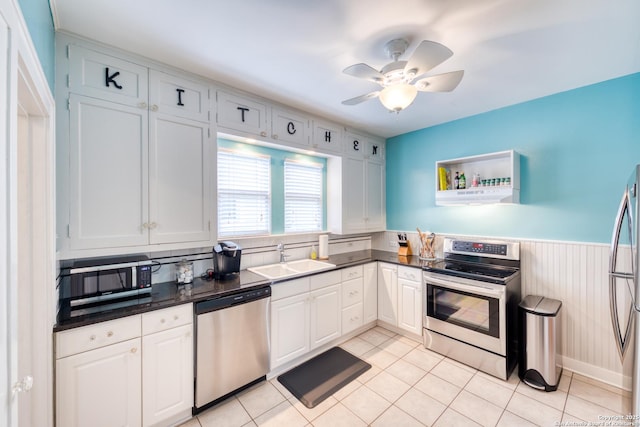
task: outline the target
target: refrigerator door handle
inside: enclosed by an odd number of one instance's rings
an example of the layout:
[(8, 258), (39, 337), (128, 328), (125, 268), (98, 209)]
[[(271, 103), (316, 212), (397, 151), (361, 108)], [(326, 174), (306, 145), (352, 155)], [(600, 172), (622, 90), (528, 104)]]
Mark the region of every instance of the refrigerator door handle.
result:
[(617, 215), (612, 240), (609, 257), (609, 279), (610, 309), (613, 332), (621, 360), (622, 361), (629, 346), (634, 318), (633, 313), (635, 302), (630, 303), (626, 329), (623, 337), (618, 312), (618, 305), (616, 289), (616, 278), (633, 279), (633, 274), (627, 273), (621, 273), (616, 271), (616, 264), (620, 233), (623, 226), (624, 214), (629, 211), (630, 204), (628, 190), (623, 195)]

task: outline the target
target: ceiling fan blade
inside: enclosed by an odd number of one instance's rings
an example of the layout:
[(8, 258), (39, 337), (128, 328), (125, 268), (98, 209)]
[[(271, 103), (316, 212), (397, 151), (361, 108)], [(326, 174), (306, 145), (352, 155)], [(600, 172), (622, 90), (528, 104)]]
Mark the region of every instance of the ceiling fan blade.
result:
[(427, 92), (449, 92), (456, 88), (463, 77), (464, 71), (461, 70), (427, 77), (420, 76), (411, 83), (416, 86), (418, 91)]
[(378, 96), (380, 92), (379, 91), (375, 91), (370, 93), (359, 96), (343, 101), (342, 102), (343, 105), (356, 105), (365, 101), (378, 97)]
[(383, 81), (383, 75), (377, 70), (366, 64), (362, 63), (358, 63), (348, 67), (343, 70), (343, 73), (356, 77), (366, 79), (377, 83)]
[(453, 52), (445, 46), (439, 43), (427, 40), (423, 40), (416, 49), (407, 63), (404, 69), (406, 73), (407, 73), (414, 69), (414, 75), (418, 75), (423, 74), (440, 64), (452, 56)]

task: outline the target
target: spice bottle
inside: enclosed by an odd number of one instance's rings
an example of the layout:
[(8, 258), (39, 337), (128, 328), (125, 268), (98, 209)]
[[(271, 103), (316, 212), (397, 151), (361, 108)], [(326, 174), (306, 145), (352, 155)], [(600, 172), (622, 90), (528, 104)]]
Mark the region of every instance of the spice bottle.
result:
[(459, 189), (459, 172), (456, 171), (456, 174), (454, 180), (454, 189)]
[(459, 178), (459, 189), (465, 189), (466, 187), (466, 179), (464, 173), (465, 172), (462, 172)]

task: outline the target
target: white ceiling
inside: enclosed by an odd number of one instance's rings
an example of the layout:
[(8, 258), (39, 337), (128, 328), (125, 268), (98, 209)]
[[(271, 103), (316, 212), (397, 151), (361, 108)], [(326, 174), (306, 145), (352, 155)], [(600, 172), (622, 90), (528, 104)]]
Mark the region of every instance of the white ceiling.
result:
[[(342, 123), (388, 137), (640, 71), (640, 0), (243, 0), (50, 0), (56, 28), (124, 49)], [(420, 93), (412, 105), (398, 114), (390, 113), (376, 99), (354, 106), (343, 106), (340, 101), (376, 90), (377, 84), (343, 74), (342, 70), (349, 65), (364, 62), (379, 70), (390, 61), (383, 48), (388, 40), (404, 37), (411, 43), (401, 60), (406, 60), (423, 39), (442, 43), (454, 52), (453, 57), (432, 70), (431, 74), (464, 69), (465, 76), (456, 90), (450, 93)]]

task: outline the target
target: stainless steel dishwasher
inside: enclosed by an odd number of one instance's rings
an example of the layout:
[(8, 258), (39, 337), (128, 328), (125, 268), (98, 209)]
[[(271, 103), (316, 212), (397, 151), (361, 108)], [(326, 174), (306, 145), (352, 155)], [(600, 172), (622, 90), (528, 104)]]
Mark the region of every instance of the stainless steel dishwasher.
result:
[(245, 386), (263, 380), (269, 370), (270, 338), (270, 303), (271, 287), (250, 290), (224, 297), (204, 301), (195, 304), (196, 326), (195, 353), (196, 357), (195, 382), (195, 401), (194, 414), (218, 399)]

